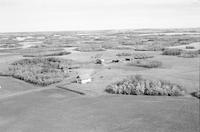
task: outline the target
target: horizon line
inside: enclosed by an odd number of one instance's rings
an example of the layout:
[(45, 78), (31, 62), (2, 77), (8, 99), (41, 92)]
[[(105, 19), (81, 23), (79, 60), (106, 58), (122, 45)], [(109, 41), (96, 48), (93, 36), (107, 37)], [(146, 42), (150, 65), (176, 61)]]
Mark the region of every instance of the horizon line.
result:
[(200, 29), (200, 27), (186, 27), (176, 28), (172, 27), (174, 28), (121, 28), (117, 29), (118, 28), (112, 29), (89, 29), (73, 30), (44, 30), (38, 31), (40, 30), (36, 31), (12, 31), (0, 32), (0, 34), (13, 33), (37, 33), (42, 32), (40, 33), (47, 32), (93, 32), (100, 31), (98, 32), (105, 31), (115, 31), (130, 30), (170, 30), (174, 29), (173, 30), (177, 29), (175, 30), (182, 29)]

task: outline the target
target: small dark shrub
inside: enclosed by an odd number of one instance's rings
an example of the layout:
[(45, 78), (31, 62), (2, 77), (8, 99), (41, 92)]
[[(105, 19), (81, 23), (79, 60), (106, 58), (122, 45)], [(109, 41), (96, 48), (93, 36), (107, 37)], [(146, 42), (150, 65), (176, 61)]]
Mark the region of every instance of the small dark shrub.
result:
[(195, 47), (193, 46), (186, 46), (186, 49), (195, 49)]
[(175, 96), (180, 96), (185, 94), (185, 92), (183, 88), (179, 85), (165, 81), (161, 80), (151, 80), (145, 79), (141, 76), (139, 75), (135, 75), (137, 76), (132, 76), (117, 82), (111, 84), (106, 87), (105, 91), (112, 94), (117, 94), (136, 95), (150, 95)]
[(135, 51), (150, 51), (146, 48), (136, 48)]
[(168, 49), (170, 48), (166, 49), (165, 49), (162, 54), (163, 55), (172, 55), (173, 56), (180, 55), (182, 51), (181, 49), (172, 48)]

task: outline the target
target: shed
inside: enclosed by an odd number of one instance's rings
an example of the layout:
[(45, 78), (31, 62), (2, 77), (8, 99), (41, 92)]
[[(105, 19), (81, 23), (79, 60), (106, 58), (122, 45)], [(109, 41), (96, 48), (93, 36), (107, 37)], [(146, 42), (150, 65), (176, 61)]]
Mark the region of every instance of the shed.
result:
[(96, 59), (95, 64), (101, 64), (105, 61), (103, 59)]
[(133, 59), (129, 58), (125, 58), (125, 61), (131, 61)]
[(78, 76), (77, 77), (77, 82), (83, 84), (84, 84), (88, 83), (92, 81), (91, 76), (88, 74), (83, 74)]
[(112, 60), (112, 63), (118, 63), (119, 61), (117, 58), (116, 60)]

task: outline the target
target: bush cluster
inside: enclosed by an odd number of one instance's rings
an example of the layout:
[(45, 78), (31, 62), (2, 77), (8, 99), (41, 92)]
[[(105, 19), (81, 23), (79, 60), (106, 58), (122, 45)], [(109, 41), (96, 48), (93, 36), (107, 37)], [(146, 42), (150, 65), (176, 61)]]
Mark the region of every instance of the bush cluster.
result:
[(159, 80), (150, 80), (142, 78), (142, 76), (138, 75), (134, 76), (132, 76), (117, 82), (111, 84), (106, 87), (105, 91), (112, 94), (117, 94), (136, 95), (154, 95), (171, 96), (177, 96), (184, 95), (185, 91), (184, 90), (181, 86), (167, 81)]
[(192, 95), (200, 99), (200, 89), (196, 90), (193, 94), (192, 92)]
[(193, 58), (198, 56), (198, 51), (186, 51), (182, 52), (179, 56), (179, 57), (188, 58)]
[(139, 60), (132, 62), (127, 65), (134, 66), (135, 66), (147, 68), (157, 68), (162, 66), (162, 62), (154, 60)]
[(61, 56), (70, 54), (72, 52), (62, 51), (56, 51), (52, 52), (42, 53), (38, 55), (39, 54), (35, 55), (37, 54), (26, 54), (22, 56), (24, 57), (40, 57), (38, 56), (42, 57), (55, 56)]
[(171, 48), (167, 48), (169, 49), (164, 49), (163, 53), (161, 54), (164, 55), (169, 55), (176, 56), (181, 54), (182, 52), (182, 50), (181, 49)]
[(148, 55), (143, 53), (136, 53), (138, 54), (133, 54), (135, 60), (136, 59), (142, 59), (153, 58), (153, 56), (152, 55)]
[(81, 47), (74, 49), (77, 51), (84, 52), (88, 52), (101, 51), (105, 51), (105, 49), (100, 47), (94, 47), (90, 46), (92, 47), (87, 46), (85, 47)]
[(164, 45), (156, 44), (157, 43), (151, 44), (150, 43), (146, 45), (139, 45), (135, 47), (135, 51), (161, 51), (165, 46)]
[(193, 46), (186, 46), (186, 49), (195, 49), (195, 47)]
[(16, 78), (35, 84), (43, 86), (45, 86), (62, 81), (64, 78), (69, 77), (68, 68), (69, 68), (71, 64), (71, 60), (64, 60), (56, 58), (35, 58), (31, 59), (23, 59), (15, 62), (10, 65), (9, 70), (10, 74), (15, 78)]
[(136, 48), (135, 51), (149, 51), (149, 49), (147, 48)]
[(123, 53), (119, 53), (115, 55), (117, 56), (131, 56), (133, 54), (129, 53), (121, 52)]
[(144, 53), (129, 53), (124, 52), (116, 54), (116, 56), (133, 56), (134, 59), (142, 59), (153, 58), (153, 56), (152, 55), (148, 55)]

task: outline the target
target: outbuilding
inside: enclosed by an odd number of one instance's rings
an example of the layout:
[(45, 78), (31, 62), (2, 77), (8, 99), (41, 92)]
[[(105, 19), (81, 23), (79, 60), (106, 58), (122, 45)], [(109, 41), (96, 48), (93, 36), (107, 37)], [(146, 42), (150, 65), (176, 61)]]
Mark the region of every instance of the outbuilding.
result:
[(90, 75), (88, 74), (85, 74), (77, 76), (77, 83), (85, 84), (91, 82), (92, 80)]
[(112, 60), (112, 63), (118, 63), (119, 61), (117, 58), (116, 60)]

